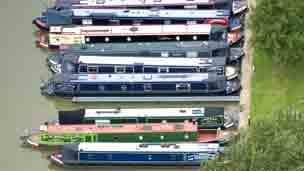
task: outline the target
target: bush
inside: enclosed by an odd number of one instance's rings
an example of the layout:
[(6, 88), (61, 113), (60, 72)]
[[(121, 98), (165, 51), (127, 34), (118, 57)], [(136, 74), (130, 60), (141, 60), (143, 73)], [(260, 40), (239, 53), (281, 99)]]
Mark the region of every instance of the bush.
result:
[(236, 139), (230, 147), (228, 147), (224, 155), (213, 161), (208, 162), (201, 167), (205, 171), (271, 171), (285, 171), (289, 170), (300, 171), (304, 170), (304, 125), (304, 114), (295, 112), (294, 110), (286, 110), (284, 111), (276, 112), (271, 115), (267, 115), (263, 118), (258, 118), (250, 127), (248, 131)]

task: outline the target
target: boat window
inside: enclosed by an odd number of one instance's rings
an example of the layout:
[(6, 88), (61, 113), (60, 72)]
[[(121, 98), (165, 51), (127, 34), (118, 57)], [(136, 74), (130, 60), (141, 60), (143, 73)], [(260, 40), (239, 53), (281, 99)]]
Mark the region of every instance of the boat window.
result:
[(100, 70), (97, 72), (102, 73), (114, 73), (115, 70), (113, 66), (100, 66), (98, 70)]
[(193, 67), (194, 68), (180, 68), (182, 67), (178, 68), (177, 67), (175, 68), (169, 68), (169, 72), (172, 73), (170, 72), (175, 73), (193, 73), (197, 71), (197, 69)]
[(83, 91), (98, 91), (99, 90), (99, 86), (95, 84), (80, 84), (80, 90)]
[(188, 83), (178, 83), (180, 84), (176, 84), (176, 91), (190, 91), (191, 89), (191, 85)]
[(97, 73), (97, 68), (99, 68), (95, 65), (88, 65), (88, 73)]
[(161, 52), (161, 57), (169, 57), (169, 52)]
[(121, 85), (121, 90), (123, 91), (127, 91), (127, 85)]
[(126, 69), (126, 67), (124, 66), (115, 66), (115, 73), (125, 73)]
[(193, 58), (199, 57), (198, 56), (198, 52), (194, 51), (190, 52), (192, 51), (188, 52), (186, 52), (186, 57)]
[(79, 73), (87, 73), (88, 72), (87, 69), (87, 65), (85, 64), (80, 64), (79, 67)]
[(144, 84), (144, 91), (147, 92), (151, 92), (152, 90), (152, 84)]
[(126, 67), (125, 70), (126, 73), (133, 73), (134, 71), (133, 67)]
[(99, 85), (99, 89), (100, 91), (104, 91), (105, 90), (105, 86), (103, 85)]
[(144, 67), (144, 73), (157, 73), (158, 71), (157, 67)]
[(159, 73), (167, 73), (169, 70), (167, 67), (159, 67)]

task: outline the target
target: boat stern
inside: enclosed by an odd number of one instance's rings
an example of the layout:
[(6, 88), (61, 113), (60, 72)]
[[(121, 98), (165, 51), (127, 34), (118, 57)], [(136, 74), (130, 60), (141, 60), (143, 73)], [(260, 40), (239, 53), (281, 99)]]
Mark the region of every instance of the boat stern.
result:
[(238, 15), (245, 12), (248, 8), (248, 5), (246, 0), (233, 0), (232, 9), (232, 11), (234, 15)]
[(41, 94), (45, 96), (54, 96), (55, 94), (55, 86), (53, 82), (52, 81), (49, 81), (42, 83), (40, 87)]
[(227, 80), (226, 85), (226, 93), (227, 95), (232, 94), (238, 92), (241, 88), (241, 83), (239, 79), (235, 79), (231, 80)]
[(38, 17), (33, 19), (32, 23), (38, 28), (44, 31), (49, 31), (49, 25), (47, 24), (47, 20), (45, 16), (41, 16), (43, 17)]
[(50, 158), (51, 163), (52, 163), (59, 166), (63, 166), (64, 164), (63, 160), (61, 159), (63, 159), (63, 155), (60, 153), (55, 153), (51, 155)]
[(48, 66), (50, 70), (54, 73), (61, 73), (60, 55), (58, 54), (52, 54), (48, 56), (46, 60)]

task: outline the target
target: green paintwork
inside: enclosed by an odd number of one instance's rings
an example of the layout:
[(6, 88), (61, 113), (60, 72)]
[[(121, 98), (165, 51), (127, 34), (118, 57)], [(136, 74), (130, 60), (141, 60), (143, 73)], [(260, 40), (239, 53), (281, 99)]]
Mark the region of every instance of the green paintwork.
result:
[[(121, 134), (123, 133), (117, 134), (97, 134), (91, 133), (93, 134), (70, 134), (54, 135), (50, 135), (46, 133), (40, 134), (37, 143), (41, 145), (50, 146), (60, 146), (66, 144), (72, 143), (87, 142), (172, 142), (185, 141), (183, 142), (192, 141), (196, 141), (198, 137), (198, 132), (170, 132), (168, 133), (139, 133)], [(161, 136), (165, 137), (162, 140)], [(139, 138), (142, 137), (142, 140)]]

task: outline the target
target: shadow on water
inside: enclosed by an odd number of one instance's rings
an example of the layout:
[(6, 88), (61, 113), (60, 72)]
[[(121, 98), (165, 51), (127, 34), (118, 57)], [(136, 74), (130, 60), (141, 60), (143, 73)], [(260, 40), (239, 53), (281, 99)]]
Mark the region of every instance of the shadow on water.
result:
[(181, 166), (177, 167), (163, 166), (159, 167), (151, 166), (84, 166), (70, 167), (62, 168), (52, 164), (49, 164), (48, 167), (49, 171), (75, 171), (73, 170), (78, 171), (180, 171), (184, 170), (191, 171), (198, 171), (200, 170), (198, 166), (192, 167), (194, 166)]

